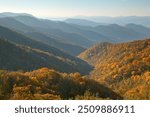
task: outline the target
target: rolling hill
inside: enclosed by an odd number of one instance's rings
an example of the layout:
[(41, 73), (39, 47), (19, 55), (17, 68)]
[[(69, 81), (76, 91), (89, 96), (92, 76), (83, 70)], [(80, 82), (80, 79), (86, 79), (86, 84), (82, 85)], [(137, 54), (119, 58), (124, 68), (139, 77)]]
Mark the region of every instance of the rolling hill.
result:
[(79, 65), (80, 66), (86, 66), (88, 71), (89, 70), (92, 68), (89, 65), (82, 61), (78, 59), (77, 61), (77, 59), (73, 61), (68, 58), (63, 58), (59, 56), (56, 56), (51, 53), (43, 51), (38, 49), (34, 49), (28, 46), (14, 45), (16, 44), (11, 43), (6, 40), (0, 39), (0, 69), (4, 69), (14, 71), (21, 70), (25, 71), (29, 71), (37, 69), (42, 67), (46, 67), (54, 69), (59, 71), (68, 73), (75, 72), (80, 72), (81, 74), (85, 74), (89, 72), (83, 70), (83, 68), (80, 69)]
[(85, 37), (82, 35), (75, 33), (72, 32), (72, 33), (61, 31), (63, 30), (57, 29), (52, 29), (38, 28), (40, 29), (36, 29), (40, 32), (41, 32), (46, 35), (50, 37), (52, 37), (58, 41), (67, 43), (73, 45), (71, 44), (76, 45), (78, 45), (84, 48), (87, 48), (91, 46), (94, 42), (89, 40)]
[[(87, 50), (79, 55), (79, 59), (80, 58), (86, 61), (95, 67), (94, 72), (93, 70), (90, 76), (90, 77), (104, 84), (105, 84), (120, 94), (126, 99), (150, 99), (150, 92), (149, 88), (147, 91), (147, 89), (150, 85), (150, 39), (144, 39), (146, 40), (142, 40), (124, 43), (118, 44), (104, 43), (98, 44)], [(142, 92), (138, 91), (141, 90)]]
[[(99, 42), (109, 41), (112, 39), (107, 38), (107, 37), (100, 33), (95, 32), (91, 30), (86, 30), (79, 27), (81, 26), (77, 25), (76, 27), (76, 25), (63, 22), (58, 21), (54, 21), (42, 19), (34, 18), (36, 17), (24, 16), (16, 16), (18, 17), (14, 17), (14, 19), (27, 25), (35, 28), (41, 31), (42, 31), (42, 33), (46, 32), (50, 34), (51, 35), (52, 35), (54, 34), (49, 31), (50, 30), (54, 29), (55, 30), (57, 29), (63, 31), (63, 34), (65, 33), (64, 32), (71, 33), (73, 33), (79, 36), (81, 36), (80, 38), (84, 37), (83, 40), (83, 42), (85, 38), (87, 41), (90, 40), (90, 42), (93, 42), (91, 45), (94, 43)], [(68, 35), (66, 34), (64, 35), (66, 36)], [(68, 39), (71, 37), (67, 37)], [(62, 38), (64, 37), (62, 36), (61, 36)], [(64, 38), (66, 39), (65, 36)], [(81, 42), (82, 44), (82, 39)], [(59, 32), (58, 33), (59, 35)]]
[(148, 27), (142, 26), (144, 25), (139, 25), (131, 23), (126, 25), (125, 26), (125, 27), (136, 31), (139, 32), (143, 33), (145, 35), (149, 36), (150, 34), (150, 28)]
[(18, 13), (6, 12), (2, 12), (1, 14), (0, 12), (0, 17), (10, 17), (23, 16), (31, 16), (34, 17), (30, 14), (26, 13)]
[(39, 32), (27, 32), (23, 34), (33, 39), (34, 40), (39, 41), (43, 43), (47, 44), (51, 46), (59, 49), (73, 56), (75, 56), (84, 51), (86, 48), (82, 47), (82, 46), (66, 42), (65, 40), (63, 43), (63, 39), (59, 41), (59, 40), (52, 38), (49, 36), (43, 34)]
[(34, 28), (31, 27), (22, 23), (15, 20), (14, 18), (10, 17), (3, 17), (5, 18), (0, 18), (0, 26), (7, 27), (7, 28), (21, 32), (29, 32), (34, 31)]
[[(49, 56), (49, 60), (53, 60), (53, 62), (48, 61), (52, 64), (48, 67), (51, 68), (51, 66), (54, 70), (55, 68), (59, 71), (59, 70), (65, 72), (72, 70), (70, 71), (75, 72), (80, 72), (81, 74), (85, 74), (89, 72), (91, 69), (91, 67), (85, 62), (64, 52), (60, 50), (43, 43), (36, 41), (33, 40), (23, 35), (6, 28), (2, 27), (0, 27), (0, 37), (4, 40), (6, 40), (12, 43), (19, 45), (25, 46), (31, 48), (31, 50), (38, 50), (44, 53), (48, 53), (45, 55), (47, 59), (47, 54), (52, 56)], [(56, 65), (56, 64), (54, 63), (59, 63), (56, 68)], [(68, 71), (67, 69), (64, 68), (68, 67)], [(5, 52), (5, 48), (3, 51)], [(55, 62), (58, 61), (60, 62)], [(5, 65), (4, 62), (3, 64)], [(43, 67), (42, 65), (41, 67)], [(7, 56), (6, 57), (7, 59)], [(88, 69), (85, 69), (86, 68)]]
[(66, 19), (65, 22), (67, 23), (74, 24), (82, 26), (93, 26), (94, 27), (100, 25), (100, 23), (98, 23), (91, 21), (82, 19), (78, 19), (68, 18), (70, 19)]
[(146, 31), (141, 28), (140, 29), (142, 30), (136, 30), (136, 28), (129, 28), (126, 26), (127, 27), (123, 26), (122, 26), (115, 24), (111, 24), (109, 25), (100, 25), (92, 29), (96, 32), (99, 33), (99, 32), (113, 40), (113, 41), (118, 43), (119, 42), (127, 42), (129, 41), (141, 39), (149, 37), (150, 35), (142, 33)]
[[(54, 47), (62, 50), (63, 51), (68, 53), (72, 55), (76, 55), (82, 52), (85, 48), (79, 45), (77, 44), (79, 43), (68, 43), (68, 41), (63, 41), (63, 40), (62, 38), (60, 42), (58, 39), (58, 37), (56, 37), (57, 39), (51, 37), (53, 36), (48, 36), (42, 33), (43, 32), (38, 32), (38, 30), (22, 23), (18, 21), (11, 17), (6, 17), (8, 18), (0, 18), (0, 25), (16, 31), (17, 32), (21, 33), (33, 39), (33, 40), (40, 41), (43, 43), (49, 44), (50, 45)], [(71, 40), (70, 38), (67, 40)], [(83, 42), (84, 44), (84, 41)], [(86, 46), (86, 43), (85, 44)]]
[(90, 17), (86, 16), (82, 16), (80, 17), (76, 17), (73, 19), (83, 19), (99, 23), (112, 24), (125, 25), (131, 23), (133, 23), (146, 26), (146, 27), (150, 27), (150, 17), (148, 16), (130, 16), (116, 17), (102, 16), (90, 16), (92, 17), (88, 16)]

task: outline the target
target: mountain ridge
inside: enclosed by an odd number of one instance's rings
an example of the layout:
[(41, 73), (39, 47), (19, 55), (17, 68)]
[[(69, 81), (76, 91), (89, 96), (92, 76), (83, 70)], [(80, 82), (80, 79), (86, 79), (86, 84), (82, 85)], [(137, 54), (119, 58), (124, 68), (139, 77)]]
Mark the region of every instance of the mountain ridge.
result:
[(104, 84), (111, 89), (121, 95), (124, 99), (137, 100), (142, 99), (149, 100), (150, 98), (150, 92), (149, 88), (150, 84), (150, 38), (143, 40), (139, 40), (130, 42), (117, 44), (113, 44), (105, 43), (94, 46), (79, 55), (79, 59), (80, 58), (86, 61), (90, 64), (94, 66), (94, 70), (90, 73), (89, 77), (93, 79), (94, 79), (102, 84)]
[[(23, 35), (6, 28), (2, 27), (0, 27), (0, 37), (4, 39), (2, 40), (6, 40), (12, 43), (20, 45), (29, 47), (33, 49), (37, 49), (42, 51), (45, 52), (49, 53), (56, 57), (56, 56), (60, 58), (63, 64), (64, 63), (68, 61), (68, 65), (66, 64), (67, 67), (69, 65), (71, 67), (70, 65), (73, 63), (74, 63), (72, 67), (73, 67), (77, 70), (74, 71), (80, 72), (84, 74), (88, 73), (89, 70), (91, 70), (91, 67), (85, 62), (79, 59), (64, 52), (58, 49), (45, 44), (37, 41), (35, 41)], [(84, 68), (86, 65), (87, 71), (83, 70), (86, 68)], [(67, 72), (67, 70), (63, 69), (64, 70)], [(71, 64), (69, 62), (70, 60)], [(53, 60), (55, 60), (54, 58)], [(60, 68), (62, 68), (61, 66)]]

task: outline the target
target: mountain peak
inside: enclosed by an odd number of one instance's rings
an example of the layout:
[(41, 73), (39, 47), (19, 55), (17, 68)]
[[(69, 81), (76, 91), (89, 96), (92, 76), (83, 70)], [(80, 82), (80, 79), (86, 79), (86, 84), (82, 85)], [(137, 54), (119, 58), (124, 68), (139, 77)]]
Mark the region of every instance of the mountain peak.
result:
[(0, 16), (3, 17), (10, 17), (23, 16), (32, 16), (33, 18), (33, 15), (25, 13), (18, 13), (6, 12), (2, 12), (1, 14), (0, 12)]

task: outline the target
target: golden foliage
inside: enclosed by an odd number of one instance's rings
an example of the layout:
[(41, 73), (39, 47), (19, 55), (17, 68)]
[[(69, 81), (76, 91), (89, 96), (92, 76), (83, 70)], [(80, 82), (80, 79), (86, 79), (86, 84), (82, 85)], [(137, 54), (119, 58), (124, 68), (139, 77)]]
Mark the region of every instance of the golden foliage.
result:
[(90, 63), (95, 66), (95, 70), (91, 73), (91, 77), (104, 84), (119, 94), (126, 99), (150, 99), (149, 97), (150, 93), (150, 64), (150, 39), (146, 39), (146, 40), (135, 41), (121, 44), (115, 44), (103, 43), (95, 46), (82, 53), (79, 57)]
[(108, 88), (107, 88), (95, 81), (84, 77), (84, 78), (78, 73), (73, 73), (69, 74), (56, 72), (57, 71), (50, 69), (46, 68), (42, 68), (31, 72), (22, 73), (24, 72), (17, 72), (1, 71), (0, 80), (0, 99), (24, 100), (34, 99), (37, 100), (48, 100), (73, 99), (77, 99), (76, 96), (82, 97), (82, 99), (88, 99), (85, 95), (86, 93), (84, 92), (89, 91), (89, 99), (91, 98), (95, 99), (102, 98), (106, 98), (110, 97), (112, 99), (121, 99), (121, 96), (118, 95), (112, 91)]

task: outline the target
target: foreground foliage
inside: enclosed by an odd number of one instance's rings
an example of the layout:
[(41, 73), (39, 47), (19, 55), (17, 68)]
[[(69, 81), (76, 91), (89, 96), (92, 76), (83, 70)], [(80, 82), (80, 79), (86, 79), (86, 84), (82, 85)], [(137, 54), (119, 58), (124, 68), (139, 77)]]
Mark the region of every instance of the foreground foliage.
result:
[(22, 73), (24, 72), (18, 72), (0, 71), (0, 99), (17, 99), (22, 100), (27, 99), (43, 99), (47, 100), (60, 99), (104, 99), (108, 98), (113, 99), (123, 99), (118, 95), (112, 91), (108, 88), (91, 79), (84, 78), (78, 73), (67, 74), (65, 73), (60, 73), (50, 69), (46, 68), (41, 68), (41, 69), (30, 72)]

